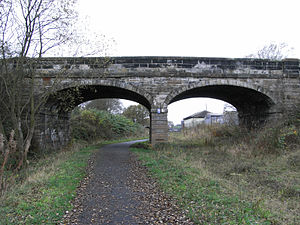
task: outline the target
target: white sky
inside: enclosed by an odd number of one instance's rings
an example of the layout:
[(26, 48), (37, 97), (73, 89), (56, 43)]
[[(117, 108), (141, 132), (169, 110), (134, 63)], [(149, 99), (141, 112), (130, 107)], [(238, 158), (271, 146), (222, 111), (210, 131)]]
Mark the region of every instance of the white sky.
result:
[[(115, 43), (108, 51), (109, 56), (185, 56), (208, 57), (222, 57), (239, 58), (255, 52), (266, 44), (284, 42), (295, 49), (288, 57), (300, 58), (300, 0), (294, 0), (177, 0), (79, 0), (79, 7), (82, 18), (88, 16), (88, 27), (97, 33), (106, 35), (107, 39), (114, 39)], [(181, 119), (205, 108), (213, 112), (222, 112), (223, 105), (212, 100), (204, 99), (197, 101), (190, 99), (170, 104), (169, 109), (169, 120), (179, 123)]]

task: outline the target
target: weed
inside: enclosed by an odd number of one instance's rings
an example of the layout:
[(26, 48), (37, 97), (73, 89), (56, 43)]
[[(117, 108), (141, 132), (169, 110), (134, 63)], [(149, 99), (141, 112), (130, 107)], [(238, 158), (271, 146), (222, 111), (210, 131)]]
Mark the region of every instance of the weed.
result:
[(267, 213), (263, 214), (259, 204), (255, 205), (251, 203), (242, 201), (237, 195), (227, 195), (221, 190), (224, 188), (220, 182), (212, 177), (202, 177), (202, 171), (193, 169), (184, 162), (181, 162), (176, 159), (164, 156), (164, 151), (143, 151), (139, 152), (138, 149), (135, 149), (140, 158), (158, 180), (164, 190), (175, 197), (183, 208), (188, 212), (189, 217), (193, 219), (196, 223), (203, 224), (234, 224), (247, 222), (258, 222), (268, 224), (270, 224), (270, 220), (266, 217)]
[(295, 152), (297, 153), (291, 154), (288, 158), (288, 164), (293, 167), (297, 169), (300, 169), (300, 151)]
[[(75, 144), (67, 150), (53, 153), (48, 155), (34, 163), (30, 164), (26, 171), (27, 175), (25, 180), (21, 180), (14, 185), (14, 188), (5, 193), (0, 199), (0, 224), (58, 224), (67, 210), (69, 211), (72, 209), (71, 200), (76, 196), (76, 189), (86, 173), (85, 168), (88, 160), (93, 153), (102, 146), (114, 142), (121, 142), (120, 141), (105, 142), (99, 143), (82, 148), (82, 144)], [(128, 139), (122, 141), (129, 141)]]
[(269, 126), (259, 130), (246, 131), (237, 127), (215, 126), (200, 126), (194, 129), (170, 135), (170, 142), (155, 147), (155, 151), (135, 150), (140, 158), (158, 180), (164, 190), (175, 197), (181, 204), (182, 208), (188, 212), (190, 217), (198, 224), (300, 224), (300, 198), (299, 194), (300, 181), (299, 164), (300, 166), (299, 126), (284, 122), (276, 125)]
[(145, 129), (139, 124), (135, 123), (131, 120), (123, 116), (119, 115), (113, 115), (108, 112), (91, 109), (92, 110), (82, 110), (71, 118), (71, 133), (73, 138), (77, 140), (94, 141), (100, 138), (103, 140), (108, 140), (134, 136), (140, 135), (145, 133)]
[(130, 146), (133, 148), (148, 149), (152, 149), (152, 147), (149, 141), (144, 141), (146, 142), (139, 142), (135, 143), (132, 145)]

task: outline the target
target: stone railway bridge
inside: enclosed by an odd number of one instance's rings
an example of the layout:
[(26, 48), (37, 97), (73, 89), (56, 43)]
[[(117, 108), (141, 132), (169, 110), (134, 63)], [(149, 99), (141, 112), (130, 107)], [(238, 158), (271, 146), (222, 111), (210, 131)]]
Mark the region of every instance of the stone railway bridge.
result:
[[(151, 117), (150, 138), (153, 145), (168, 140), (168, 128), (167, 117), (169, 104), (183, 99), (195, 97), (208, 97), (223, 100), (231, 104), (237, 108), (241, 124), (248, 124), (256, 123), (280, 116), (284, 111), (290, 109), (300, 101), (300, 61), (296, 59), (287, 59), (280, 61), (274, 61), (258, 59), (205, 58), (192, 57), (115, 57), (111, 58), (44, 58), (39, 61), (35, 74), (38, 85), (35, 93), (40, 94), (47, 89), (53, 91), (54, 95), (50, 98), (38, 118), (37, 129), (35, 139), (41, 147), (56, 147), (66, 144), (69, 140), (69, 124), (70, 112), (73, 107), (83, 102), (99, 98), (118, 98), (132, 100), (145, 106), (150, 112)], [(73, 98), (62, 101), (63, 97), (71, 93)], [(58, 79), (58, 85), (54, 85)]]

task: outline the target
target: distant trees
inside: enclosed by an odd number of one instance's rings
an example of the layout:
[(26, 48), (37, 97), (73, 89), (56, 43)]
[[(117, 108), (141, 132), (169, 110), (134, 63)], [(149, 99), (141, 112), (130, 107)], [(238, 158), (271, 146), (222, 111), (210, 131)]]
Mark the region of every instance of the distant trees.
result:
[(141, 105), (131, 105), (126, 108), (123, 106), (122, 102), (118, 99), (96, 99), (83, 104), (77, 107), (73, 110), (73, 114), (78, 114), (83, 110), (87, 110), (94, 109), (100, 111), (105, 111), (111, 114), (119, 114), (124, 116), (134, 122), (146, 126), (150, 125), (150, 115), (148, 109)]
[(89, 102), (85, 104), (85, 109), (95, 109), (99, 110), (106, 111), (113, 114), (120, 114), (122, 113), (124, 108), (120, 100), (118, 99), (98, 99), (90, 101)]
[(258, 58), (263, 59), (280, 60), (288, 57), (288, 56), (291, 52), (294, 49), (290, 47), (285, 43), (281, 43), (275, 44), (277, 43), (272, 43), (267, 45), (266, 45), (255, 53), (245, 56), (248, 58)]
[(130, 119), (135, 122), (139, 123), (145, 126), (149, 126), (150, 122), (150, 117), (148, 109), (147, 109), (143, 106), (139, 104), (140, 105), (132, 105), (125, 109), (123, 113), (124, 116)]
[(171, 129), (174, 127), (174, 123), (172, 121), (168, 121), (168, 128)]

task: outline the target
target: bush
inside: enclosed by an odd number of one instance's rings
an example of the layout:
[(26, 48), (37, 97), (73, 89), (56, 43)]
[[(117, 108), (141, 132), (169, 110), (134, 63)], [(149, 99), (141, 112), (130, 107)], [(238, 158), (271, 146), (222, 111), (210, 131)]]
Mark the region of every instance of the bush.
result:
[(136, 136), (143, 133), (142, 131), (144, 128), (139, 124), (135, 123), (129, 119), (121, 115), (114, 115), (109, 113), (105, 111), (101, 111), (93, 109), (89, 110), (83, 110), (78, 113), (71, 118), (71, 134), (72, 138), (77, 140), (92, 141), (100, 139), (110, 140), (111, 139), (127, 137), (132, 136)]
[(266, 127), (256, 132), (253, 136), (253, 140), (254, 146), (253, 144), (255, 154), (280, 154), (284, 152), (295, 148), (300, 143), (299, 138), (299, 129), (293, 125), (289, 124), (282, 123), (278, 124), (271, 124), (271, 126)]
[[(227, 144), (234, 148), (235, 147), (241, 150), (244, 149), (256, 156), (267, 154), (280, 154), (297, 148), (300, 144), (300, 140), (299, 136), (300, 128), (296, 123), (291, 123), (291, 120), (283, 120), (278, 123), (271, 123), (266, 126), (259, 129), (258, 128), (251, 130), (238, 126), (232, 126), (217, 124), (209, 126), (205, 125), (200, 125), (195, 128), (185, 130), (181, 136), (181, 141), (186, 143), (185, 146), (187, 147), (187, 139), (190, 147), (193, 143), (197, 145), (204, 144), (207, 146), (224, 146)], [(178, 136), (174, 139), (178, 139)]]

